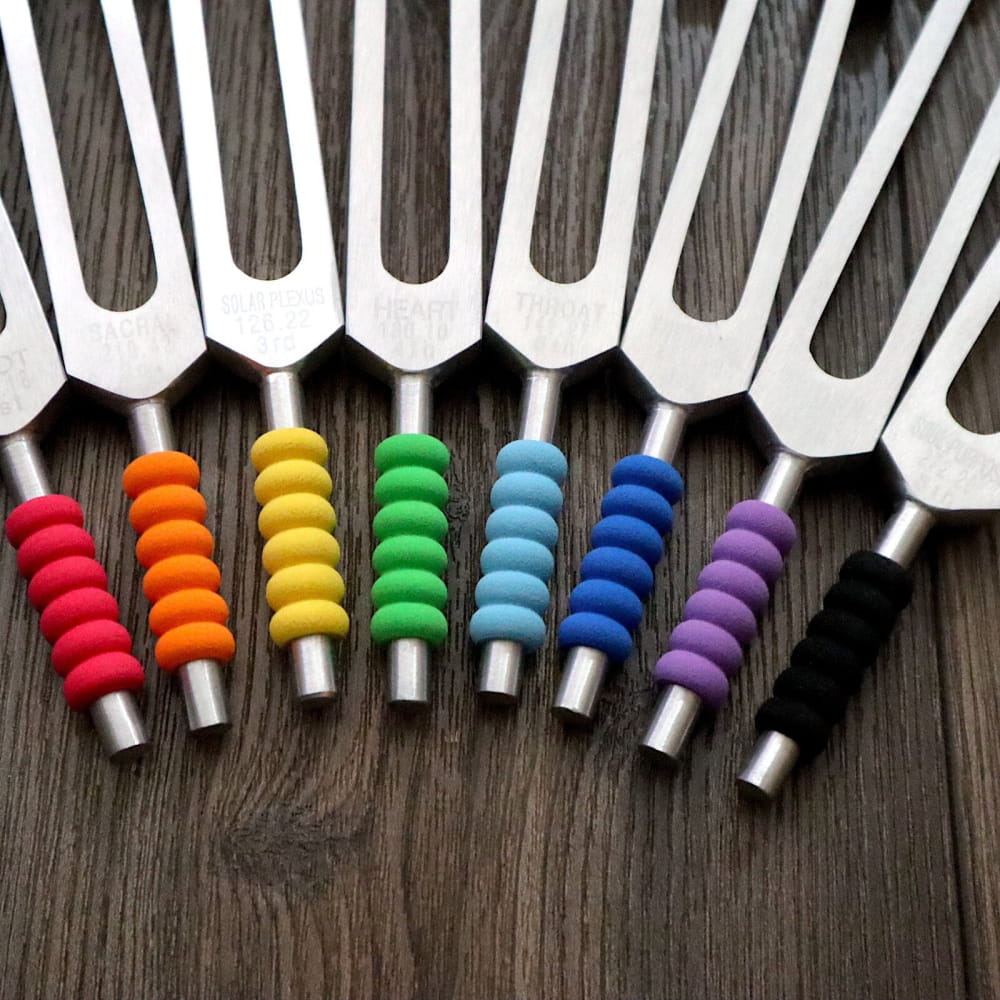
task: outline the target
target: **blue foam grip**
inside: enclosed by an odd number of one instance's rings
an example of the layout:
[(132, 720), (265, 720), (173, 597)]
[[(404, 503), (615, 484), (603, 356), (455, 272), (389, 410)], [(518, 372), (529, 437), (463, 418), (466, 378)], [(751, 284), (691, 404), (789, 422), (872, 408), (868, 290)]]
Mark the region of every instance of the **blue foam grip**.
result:
[(580, 573), (581, 580), (602, 579), (619, 583), (633, 591), (643, 601), (652, 590), (654, 583), (653, 571), (643, 558), (628, 550), (611, 546), (606, 546), (590, 550), (581, 562)]
[(570, 613), (559, 627), (559, 642), (562, 647), (585, 646), (601, 651), (613, 662), (624, 662), (633, 650), (632, 633), (641, 621), (644, 600), (653, 587), (653, 569), (663, 556), (663, 537), (671, 531), (674, 519), (673, 506), (683, 495), (683, 480), (675, 468), (668, 463), (650, 456), (634, 455), (622, 459), (612, 468), (610, 489), (601, 503), (602, 518), (591, 533), (592, 548), (581, 564), (580, 581), (570, 596)]
[(583, 581), (575, 587), (570, 597), (570, 612), (604, 613), (630, 631), (638, 627), (643, 614), (643, 603), (635, 593), (626, 587), (612, 581), (594, 579)]
[(567, 471), (566, 456), (555, 446), (546, 442), (521, 440), (508, 443), (497, 456), (496, 466), (499, 477), (490, 493), (493, 511), (486, 524), (487, 544), (481, 556), (482, 577), (476, 589), (477, 610), (470, 621), (470, 637), (474, 643), (501, 640), (516, 642), (528, 651), (535, 651), (543, 644), (545, 635), (544, 615), (549, 603), (548, 584), (554, 568), (553, 552), (558, 538), (557, 520), (563, 503), (562, 485)]
[(614, 662), (622, 662), (628, 658), (632, 651), (633, 643), (629, 630), (604, 613), (578, 612), (568, 616), (561, 624), (559, 630), (559, 642), (562, 647), (586, 646), (600, 650)]

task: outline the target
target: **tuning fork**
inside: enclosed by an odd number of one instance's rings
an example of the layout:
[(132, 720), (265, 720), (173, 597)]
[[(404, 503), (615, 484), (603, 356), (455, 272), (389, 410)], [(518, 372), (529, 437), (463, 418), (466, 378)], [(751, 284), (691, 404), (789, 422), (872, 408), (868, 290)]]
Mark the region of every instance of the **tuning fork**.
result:
[(132, 759), (149, 745), (134, 695), (144, 686), (144, 669), (132, 653), (132, 637), (119, 621), (119, 608), (109, 591), (106, 571), (96, 558), (95, 540), (85, 529), (83, 511), (75, 498), (54, 493), (38, 443), (51, 421), (67, 381), (58, 352), (5, 208), (0, 204), (0, 294), (6, 310), (6, 325), (0, 332), (0, 467), (10, 495), (16, 504), (6, 521), (6, 536), (17, 551), (18, 570), (28, 582), (28, 598), (41, 615), (40, 630), (52, 646), (51, 663), (63, 680), (63, 695), (72, 710), (88, 711), (108, 755), (115, 760)]
[(813, 358), (809, 345), (967, 7), (969, 0), (937, 0), (929, 14), (800, 282), (748, 393), (752, 412), (771, 459), (755, 498), (736, 504), (727, 515), (725, 531), (714, 544), (711, 563), (700, 573), (697, 589), (685, 605), (683, 619), (671, 634), (668, 651), (655, 663), (654, 678), (663, 689), (656, 712), (640, 746), (657, 761), (676, 763), (703, 707), (715, 711), (727, 701), (730, 684), (742, 664), (743, 648), (751, 642), (798, 533), (789, 514), (806, 475), (867, 456), (875, 447), (981, 203), (1000, 156), (1000, 122), (992, 112), (978, 141), (974, 144), (909, 291), (871, 369), (857, 378), (839, 378), (825, 372)]
[(663, 0), (633, 0), (597, 255), (591, 271), (578, 281), (562, 283), (546, 278), (535, 269), (530, 258), (531, 239), (567, 9), (567, 0), (536, 0), (486, 312), (486, 325), (504, 354), (525, 373), (519, 437), (499, 451), (481, 566), (483, 575), (476, 589), (477, 609), (469, 625), (472, 642), (483, 645), (478, 690), (483, 701), (508, 705), (518, 700), (523, 654), (538, 651), (547, 632), (543, 616), (547, 608), (567, 460), (553, 440), (562, 385), (593, 370), (617, 345), (620, 335)]
[(8, 0), (0, 5), (0, 24), (64, 362), (69, 377), (127, 419), (137, 457), (124, 471), (122, 482), (131, 501), (130, 520), (139, 537), (135, 553), (146, 570), (142, 588), (152, 604), (148, 625), (158, 637), (155, 652), (161, 670), (179, 675), (191, 731), (212, 733), (229, 725), (220, 667), (234, 654), (234, 638), (226, 626), (228, 606), (218, 592), (221, 572), (211, 558), (215, 541), (204, 524), (208, 505), (198, 489), (201, 472), (195, 459), (175, 449), (169, 407), (192, 383), (206, 347), (134, 10), (130, 0), (102, 0), (102, 9), (154, 254), (157, 284), (147, 302), (129, 310), (111, 310), (92, 301), (84, 282), (28, 0)]
[[(959, 523), (978, 520), (1000, 509), (1000, 434), (976, 434), (957, 422), (948, 408), (947, 395), (955, 377), (1000, 305), (1000, 243), (996, 244), (896, 409), (882, 436), (879, 451), (888, 462), (899, 496), (899, 504), (873, 549), (856, 552), (843, 562), (837, 583), (826, 593), (822, 609), (809, 623), (806, 637), (792, 650), (791, 664), (775, 681), (772, 697), (761, 706), (755, 719), (760, 738), (737, 783), (749, 798), (772, 800), (797, 763), (812, 759), (825, 748), (833, 727), (845, 716), (848, 699), (855, 693), (913, 592), (909, 569), (930, 529), (938, 522)], [(995, 102), (984, 130), (1000, 131)]]
[(300, 378), (318, 364), (335, 345), (344, 326), (340, 290), (300, 2), (269, 2), (301, 239), (301, 260), (283, 277), (266, 280), (245, 273), (233, 260), (226, 208), (202, 0), (170, 0), (170, 11), (205, 334), (226, 364), (259, 383), (267, 429), (251, 448), (251, 460), (258, 473), (254, 491), (262, 507), (258, 523), (265, 542), (261, 560), (270, 574), (266, 596), (272, 611), (270, 633), (274, 643), (290, 651), (298, 700), (304, 704), (322, 706), (336, 696), (336, 645), (348, 632), (349, 620), (342, 603), (346, 587), (337, 567), (341, 551), (333, 536), (337, 516), (331, 504), (332, 481), (325, 467), (330, 449), (321, 435), (305, 426)]
[(632, 632), (641, 622), (644, 601), (654, 586), (653, 570), (663, 555), (663, 540), (674, 522), (673, 506), (683, 494), (683, 480), (671, 463), (689, 421), (721, 410), (742, 398), (752, 378), (853, 11), (854, 0), (828, 0), (822, 9), (764, 221), (742, 296), (734, 312), (726, 319), (703, 321), (684, 312), (674, 298), (674, 288), (688, 231), (759, 0), (731, 0), (726, 4), (620, 346), (630, 379), (650, 409), (639, 451), (617, 462), (611, 473), (612, 487), (601, 502), (602, 517), (592, 533), (592, 548), (580, 566), (581, 581), (570, 595), (569, 615), (561, 623), (558, 642), (569, 651), (552, 711), (567, 724), (589, 724), (610, 666), (627, 660), (633, 649)]
[(371, 635), (376, 643), (388, 645), (388, 702), (401, 708), (417, 708), (428, 704), (429, 647), (441, 645), (447, 635), (445, 574), (448, 488), (444, 475), (451, 460), (446, 444), (431, 434), (433, 388), (482, 337), (482, 285), (480, 33), (480, 0), (452, 2), (449, 15), (450, 143), (449, 254), (446, 266), (434, 279), (420, 283), (403, 282), (384, 268), (381, 245), (386, 23), (386, 0), (357, 0), (355, 7), (347, 268), (347, 333), (367, 364), (393, 385), (392, 435), (377, 445), (374, 458), (378, 475), (373, 492), (379, 509), (372, 526), (379, 543), (372, 556), (377, 578), (372, 589)]

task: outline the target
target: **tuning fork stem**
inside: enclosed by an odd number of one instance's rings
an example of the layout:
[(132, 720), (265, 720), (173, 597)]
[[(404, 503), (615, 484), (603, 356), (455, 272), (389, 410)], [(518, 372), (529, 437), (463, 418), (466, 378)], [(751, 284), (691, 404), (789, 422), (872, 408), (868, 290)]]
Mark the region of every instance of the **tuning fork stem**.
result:
[[(678, 763), (703, 707), (702, 697), (683, 685), (667, 684), (661, 693), (651, 722), (640, 744), (640, 751), (662, 764), (674, 766)], [(787, 513), (797, 500), (804, 480), (812, 463), (808, 458), (780, 449), (770, 461), (755, 499)], [(775, 754), (776, 760), (783, 759), (780, 754)]]
[[(99, 697), (88, 706), (88, 711), (107, 756), (118, 763), (138, 758), (149, 746), (143, 720), (134, 696), (130, 690), (117, 690)], [(0, 439), (0, 469), (8, 491), (16, 506), (53, 494), (45, 463), (34, 435), (30, 433), (20, 433)]]
[[(429, 682), (430, 652), (427, 642), (412, 636), (389, 641), (387, 655), (387, 701), (397, 709), (419, 711), (429, 706)], [(392, 434), (430, 434), (432, 421), (433, 385), (429, 373), (399, 373), (394, 380), (392, 407)]]
[[(555, 434), (565, 373), (556, 370), (530, 369), (524, 378), (519, 435), (520, 440), (552, 442)], [(478, 690), (480, 699), (486, 704), (513, 705), (519, 698), (524, 650), (518, 642), (506, 639), (493, 639), (482, 644)]]
[[(769, 730), (761, 734), (737, 780), (737, 787), (742, 796), (753, 801), (769, 801), (774, 799), (794, 769), (801, 755), (799, 744), (789, 736), (775, 730)], [(891, 560), (905, 570), (909, 568), (936, 520), (936, 514), (922, 503), (908, 498), (903, 500), (884, 529), (874, 549), (877, 554)]]
[[(176, 672), (181, 689), (190, 731), (200, 735), (209, 735), (226, 730), (230, 726), (221, 664), (214, 659), (200, 658), (183, 664), (177, 668)], [(176, 441), (169, 406), (164, 400), (155, 398), (135, 402), (128, 409), (128, 424), (134, 450), (138, 456), (176, 451)]]
[[(315, 634), (293, 639), (287, 645), (292, 666), (296, 698), (305, 707), (323, 707), (337, 696), (336, 671), (338, 656), (338, 643), (331, 635)], [(269, 431), (304, 427), (303, 398), (300, 378), (296, 370), (279, 370), (263, 374), (260, 382), (261, 400), (266, 423)]]
[[(572, 647), (568, 653), (552, 711), (564, 724), (584, 726), (591, 724), (610, 663), (609, 656), (600, 650), (583, 645)], [(671, 463), (681, 443), (689, 415), (687, 407), (661, 400), (650, 409), (638, 454)], [(671, 701), (671, 713), (677, 708), (677, 698)], [(695, 705), (691, 723), (698, 712)]]

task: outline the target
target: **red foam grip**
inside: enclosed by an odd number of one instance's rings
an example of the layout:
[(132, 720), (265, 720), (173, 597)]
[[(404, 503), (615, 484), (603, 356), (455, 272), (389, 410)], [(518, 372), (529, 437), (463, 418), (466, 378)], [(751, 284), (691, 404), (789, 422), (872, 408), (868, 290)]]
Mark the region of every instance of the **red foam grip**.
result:
[(131, 637), (118, 620), (118, 604), (107, 590), (107, 575), (95, 558), (95, 543), (83, 526), (82, 510), (72, 498), (54, 495), (29, 500), (14, 509), (6, 523), (6, 534), (17, 549), (18, 569), (28, 580), (28, 597), (41, 613), (41, 632), (52, 645), (52, 664), (57, 673), (64, 677), (64, 695), (71, 708), (83, 711), (97, 699), (115, 691), (136, 690), (143, 686), (144, 672), (138, 660), (131, 655)]
[(92, 587), (100, 589), (107, 589), (107, 575), (101, 564), (94, 559), (81, 556), (71, 556), (45, 565), (32, 578), (28, 587), (28, 596), (35, 609), (40, 610), (66, 592), (81, 587)]
[(41, 614), (40, 627), (44, 636), (51, 644), (57, 641), (60, 636), (77, 625), (96, 620), (118, 621), (119, 611), (117, 601), (108, 591), (90, 587), (85, 587), (69, 591), (59, 596), (47, 606)]
[(144, 669), (134, 657), (118, 652), (110, 652), (86, 660), (69, 673), (64, 681), (63, 688), (64, 697), (71, 708), (80, 712), (89, 707), (94, 701), (111, 693), (124, 690), (137, 691), (144, 685)]
[(60, 676), (66, 676), (75, 667), (86, 660), (106, 652), (132, 653), (132, 639), (127, 629), (119, 623), (105, 620), (96, 620), (79, 624), (62, 635), (53, 646), (51, 657), (53, 667)]
[(60, 524), (71, 524), (81, 528), (84, 523), (84, 513), (78, 502), (68, 496), (53, 495), (42, 498), (46, 503), (37, 506), (31, 502), (21, 504), (10, 514), (6, 522), (5, 529), (9, 542), (17, 549), (30, 536), (45, 528)]
[(45, 527), (24, 539), (17, 551), (17, 563), (20, 574), (30, 580), (44, 565), (71, 556), (81, 556), (93, 558), (96, 552), (94, 541), (88, 532), (81, 527), (73, 524), (57, 524)]

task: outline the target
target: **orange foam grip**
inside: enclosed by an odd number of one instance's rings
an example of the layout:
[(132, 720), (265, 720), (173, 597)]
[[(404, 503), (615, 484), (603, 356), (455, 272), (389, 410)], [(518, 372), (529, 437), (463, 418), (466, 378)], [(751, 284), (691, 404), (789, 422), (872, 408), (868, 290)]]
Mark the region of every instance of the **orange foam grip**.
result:
[(158, 638), (155, 651), (159, 667), (169, 673), (192, 661), (206, 659), (224, 663), (233, 657), (236, 641), (227, 626), (229, 607), (218, 592), (222, 576), (212, 559), (215, 539), (203, 523), (207, 515), (207, 503), (199, 491), (200, 469), (193, 458), (177, 451), (151, 453), (135, 459), (123, 473), (123, 488), (131, 500), (130, 522), (139, 535), (136, 547), (137, 558), (146, 570), (142, 588), (152, 604), (148, 625)]

